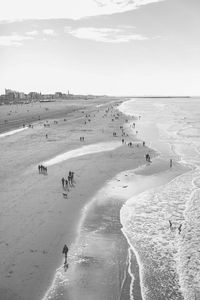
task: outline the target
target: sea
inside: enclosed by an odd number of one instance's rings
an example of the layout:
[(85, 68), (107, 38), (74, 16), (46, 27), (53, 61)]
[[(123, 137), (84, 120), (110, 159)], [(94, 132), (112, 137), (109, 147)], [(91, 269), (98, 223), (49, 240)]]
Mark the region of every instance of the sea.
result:
[[(152, 98), (150, 99), (139, 99), (126, 102), (122, 104), (121, 110), (125, 113), (137, 116), (138, 122), (137, 130), (138, 132), (138, 138), (147, 141), (148, 145), (159, 152), (160, 156), (166, 159), (170, 158), (174, 161), (184, 165), (190, 169), (185, 172), (164, 185), (148, 190), (128, 200), (121, 210), (121, 221), (123, 225), (123, 231), (128, 238), (131, 247), (136, 255), (139, 264), (142, 293), (143, 300), (173, 300), (195, 300), (200, 299), (200, 98)], [(166, 219), (172, 221), (172, 228), (166, 231)]]
[[(76, 239), (70, 249), (69, 262), (69, 270), (62, 265), (57, 269), (52, 283), (44, 296), (43, 300), (160, 300), (200, 300), (200, 294), (200, 98), (135, 98), (124, 102), (116, 109), (135, 118), (126, 125), (138, 142), (145, 141), (145, 145), (154, 150), (158, 155), (152, 159), (151, 166), (146, 164), (135, 170), (126, 170), (122, 173), (118, 174), (103, 186), (83, 209)], [(171, 158), (173, 167), (168, 166)], [(161, 167), (168, 165), (167, 169)]]

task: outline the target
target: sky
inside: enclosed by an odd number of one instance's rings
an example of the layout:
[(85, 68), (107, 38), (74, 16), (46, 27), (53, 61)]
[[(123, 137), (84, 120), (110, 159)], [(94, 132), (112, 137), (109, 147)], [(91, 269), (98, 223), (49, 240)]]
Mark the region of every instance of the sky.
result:
[(27, 93), (33, 91), (45, 93), (64, 92), (70, 91), (75, 94), (84, 94), (137, 96), (200, 95), (200, 0), (27, 0), (0, 0), (0, 94), (4, 94), (4, 89), (8, 88)]

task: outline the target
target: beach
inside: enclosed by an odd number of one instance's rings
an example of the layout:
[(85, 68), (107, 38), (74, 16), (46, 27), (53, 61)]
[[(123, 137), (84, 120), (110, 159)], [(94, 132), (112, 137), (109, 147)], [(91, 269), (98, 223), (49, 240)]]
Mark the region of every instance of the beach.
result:
[[(2, 254), (1, 269), (1, 299), (41, 299), (53, 279), (56, 268), (63, 262), (62, 249), (64, 244), (70, 245), (76, 238), (79, 221), (84, 207), (101, 187), (114, 176), (125, 169), (133, 168), (143, 162), (146, 149), (131, 149), (121, 143), (121, 136), (113, 137), (113, 131), (117, 130), (119, 135), (119, 126), (123, 125), (126, 117), (122, 116), (114, 121), (111, 115), (106, 116), (105, 112), (111, 100), (109, 98), (107, 106), (103, 104), (89, 103), (86, 114), (91, 114), (91, 120), (85, 125), (86, 116), (82, 112), (83, 106), (81, 105), (72, 113), (64, 115), (62, 111), (62, 119), (51, 119), (35, 122), (33, 127), (7, 136), (2, 136), (0, 140), (1, 146), (1, 235)], [(89, 154), (62, 161), (48, 168), (48, 176), (38, 174), (38, 164), (71, 150), (87, 147), (92, 144), (96, 145)], [(67, 199), (63, 199), (61, 180), (62, 176), (67, 176), (68, 171), (72, 169), (75, 173), (75, 187), (71, 188)], [(85, 135), (85, 142), (81, 144), (79, 137)], [(92, 155), (92, 151), (96, 151), (100, 144), (100, 151)], [(106, 149), (106, 145), (111, 145), (110, 151)], [(50, 125), (50, 127), (44, 127), (44, 123)], [(94, 117), (94, 114), (100, 115)]]
[[(1, 134), (0, 138), (1, 154), (0, 160), (1, 168), (1, 232), (0, 299), (7, 300), (88, 299), (106, 300), (150, 299), (193, 299), (194, 292), (190, 288), (190, 295), (181, 287), (185, 285), (185, 278), (182, 274), (181, 253), (171, 244), (175, 243), (169, 231), (169, 220), (171, 218), (176, 231), (180, 222), (184, 223), (185, 202), (179, 203), (175, 197), (170, 209), (162, 193), (171, 185), (175, 196), (178, 190), (176, 181), (195, 169), (197, 179), (199, 173), (192, 165), (192, 160), (188, 161), (186, 148), (180, 152), (180, 143), (174, 151), (175, 142), (171, 136), (177, 128), (171, 126), (167, 136), (159, 133), (168, 130), (167, 121), (162, 123), (158, 129), (157, 120), (148, 118), (153, 115), (151, 109), (152, 103), (110, 97), (65, 103), (35, 104), (26, 112), (27, 106), (18, 108), (15, 118), (11, 113), (13, 122), (5, 122), (5, 117), (11, 110), (15, 111), (16, 107), (4, 107), (0, 113), (1, 123)], [(68, 191), (62, 189), (61, 177), (67, 177), (69, 171), (74, 171), (74, 182)], [(62, 250), (65, 243), (69, 248), (68, 262), (69, 267), (66, 271), (63, 267), (63, 258)], [(48, 167), (47, 174), (39, 174), (38, 169), (39, 163)], [(162, 246), (169, 255), (165, 253), (166, 263), (160, 264), (162, 260)], [(147, 153), (151, 156), (151, 163), (144, 160)], [(189, 195), (193, 190), (188, 187), (184, 193)], [(180, 235), (175, 235), (177, 243), (181, 244)], [(169, 158), (173, 158), (173, 169), (169, 165)], [(159, 116), (164, 106), (157, 106)], [(175, 265), (174, 250), (179, 264)], [(25, 120), (27, 130), (21, 130)], [(181, 211), (176, 211), (176, 205), (181, 206)], [(63, 197), (63, 192), (67, 194), (67, 198)], [(149, 274), (154, 274), (151, 281)], [(198, 293), (198, 283), (195, 288)], [(31, 113), (27, 120), (27, 113)], [(84, 136), (84, 141), (79, 140)]]

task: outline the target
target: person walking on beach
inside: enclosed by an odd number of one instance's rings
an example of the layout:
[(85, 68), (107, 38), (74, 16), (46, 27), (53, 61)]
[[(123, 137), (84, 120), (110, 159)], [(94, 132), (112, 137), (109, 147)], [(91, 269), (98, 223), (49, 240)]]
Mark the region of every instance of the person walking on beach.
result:
[(65, 183), (65, 179), (63, 177), (61, 180), (63, 188), (64, 188)]
[(68, 248), (66, 244), (65, 244), (63, 248), (62, 254), (63, 253), (65, 258), (65, 262), (63, 263), (67, 264), (67, 260)]
[(171, 229), (172, 228), (172, 224), (171, 220), (169, 220), (170, 228)]
[(172, 159), (170, 159), (170, 169), (172, 166)]
[(67, 178), (65, 181), (65, 187), (69, 192), (68, 182)]
[(71, 185), (71, 175), (69, 173), (68, 178), (68, 183), (70, 187)]
[(181, 229), (182, 225), (181, 223), (178, 228), (179, 234), (181, 233)]
[(39, 164), (38, 169), (40, 175), (41, 172), (41, 166)]

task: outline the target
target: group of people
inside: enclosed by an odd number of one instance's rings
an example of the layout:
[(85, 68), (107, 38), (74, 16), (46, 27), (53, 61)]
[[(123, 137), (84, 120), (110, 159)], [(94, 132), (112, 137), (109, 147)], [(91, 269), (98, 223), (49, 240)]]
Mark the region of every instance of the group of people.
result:
[(145, 157), (147, 162), (151, 162), (150, 155), (147, 153)]
[(67, 190), (65, 189), (69, 190), (69, 185), (68, 180), (63, 177), (61, 180), (63, 189), (64, 189)]
[(47, 167), (46, 167), (42, 165), (38, 165), (38, 168), (39, 174), (47, 174)]
[(86, 139), (84, 137), (80, 137), (80, 141), (84, 141)]
[[(67, 191), (65, 190), (69, 191), (69, 187), (73, 187), (74, 183), (74, 172), (70, 171), (69, 172), (67, 179), (64, 178), (64, 176), (61, 180), (62, 186), (65, 191)], [(65, 192), (63, 192), (63, 195), (66, 199), (67, 197), (67, 193)]]

